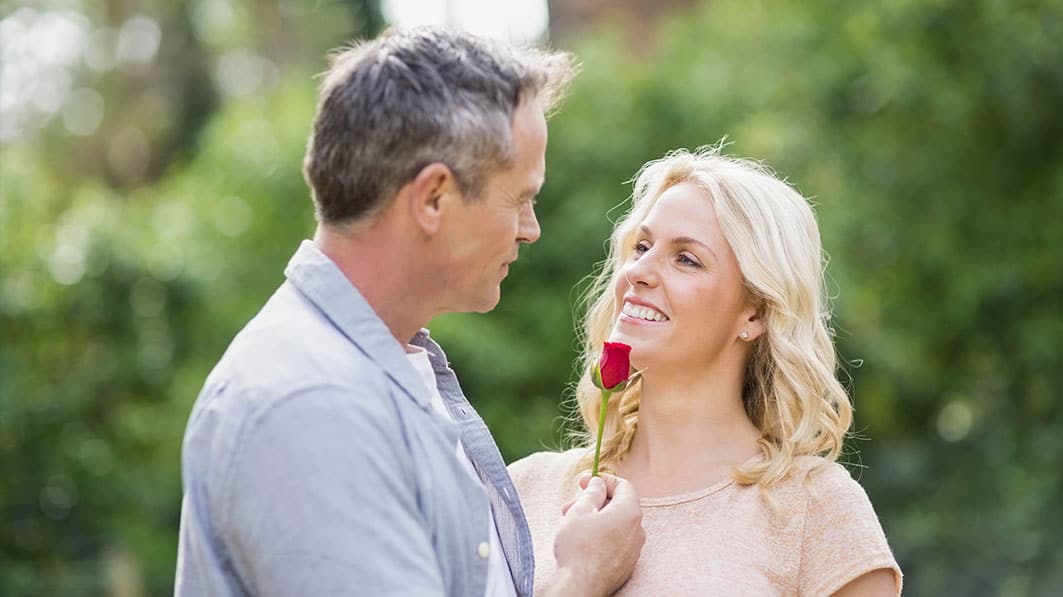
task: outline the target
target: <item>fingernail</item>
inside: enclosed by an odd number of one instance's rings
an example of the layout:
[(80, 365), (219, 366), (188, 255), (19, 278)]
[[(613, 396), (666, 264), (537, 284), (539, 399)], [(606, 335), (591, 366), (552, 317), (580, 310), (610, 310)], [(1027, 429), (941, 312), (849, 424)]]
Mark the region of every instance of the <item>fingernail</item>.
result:
[(587, 490), (591, 490), (593, 484), (596, 488), (600, 488), (604, 489), (604, 481), (600, 477), (594, 476), (596, 477), (592, 477), (588, 483)]

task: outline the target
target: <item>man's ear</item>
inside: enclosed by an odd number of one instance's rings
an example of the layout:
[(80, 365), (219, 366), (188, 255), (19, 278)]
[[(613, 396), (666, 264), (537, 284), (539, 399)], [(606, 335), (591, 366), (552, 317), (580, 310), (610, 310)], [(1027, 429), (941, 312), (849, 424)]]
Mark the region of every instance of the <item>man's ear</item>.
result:
[(423, 232), (430, 236), (436, 234), (442, 226), (443, 216), (452, 202), (461, 199), (460, 192), (455, 176), (448, 166), (442, 163), (434, 162), (426, 166), (408, 183), (399, 191), (399, 200), (404, 201), (414, 221)]

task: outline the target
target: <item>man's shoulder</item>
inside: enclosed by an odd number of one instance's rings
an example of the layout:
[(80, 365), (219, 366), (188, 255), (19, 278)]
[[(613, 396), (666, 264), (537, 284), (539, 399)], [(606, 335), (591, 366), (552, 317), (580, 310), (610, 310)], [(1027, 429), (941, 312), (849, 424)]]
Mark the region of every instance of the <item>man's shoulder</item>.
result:
[(231, 424), (241, 420), (262, 418), (282, 404), (291, 401), (285, 408), (306, 404), (308, 408), (320, 402), (309, 398), (320, 395), (343, 397), (344, 407), (367, 413), (387, 414), (390, 410), (381, 398), (389, 392), (386, 372), (361, 351), (321, 314), (308, 305), (297, 292), (282, 286), (259, 312), (235, 337), (208, 377), (197, 399), (190, 426), (194, 425), (198, 416), (210, 412), (212, 417), (227, 419)]
[(257, 384), (275, 388), (302, 387), (323, 384), (340, 385), (364, 382), (365, 377), (383, 379), (383, 371), (326, 317), (290, 286), (281, 287), (259, 312), (235, 337), (219, 364), (218, 369), (241, 377), (241, 381), (250, 386)]
[(232, 482), (227, 479), (236, 463), (264, 454), (278, 454), (307, 443), (306, 434), (312, 434), (315, 443), (345, 446), (353, 437), (361, 440), (357, 445), (372, 447), (377, 439), (390, 446), (402, 424), (394, 407), (391, 387), (384, 371), (356, 350), (349, 350), (325, 336), (302, 333), (287, 322), (265, 326), (252, 321), (235, 339), (207, 379), (195, 402), (184, 433), (183, 450), (183, 468), (186, 481), (226, 487)]

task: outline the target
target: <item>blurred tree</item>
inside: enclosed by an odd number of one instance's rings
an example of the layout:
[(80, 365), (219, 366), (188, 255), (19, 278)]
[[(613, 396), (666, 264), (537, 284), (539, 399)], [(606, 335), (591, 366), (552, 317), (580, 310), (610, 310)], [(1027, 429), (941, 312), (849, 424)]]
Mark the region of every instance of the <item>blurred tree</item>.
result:
[[(765, 159), (815, 199), (828, 252), (841, 354), (864, 365), (850, 367), (859, 431), (874, 441), (853, 443), (870, 469), (862, 476), (906, 573), (907, 594), (1054, 595), (1063, 592), (1063, 414), (1057, 400), (1063, 292), (1063, 116), (1063, 1), (1002, 3), (989, 0), (875, 4), (716, 0), (661, 20), (650, 50), (633, 55), (625, 32), (605, 27), (572, 45), (585, 69), (551, 129), (547, 182), (538, 204), (544, 239), (522, 250), (494, 314), (445, 316), (431, 324), (508, 460), (561, 443), (559, 403), (573, 375), (575, 288), (604, 255), (603, 244), (638, 166), (672, 148), (709, 144), (729, 134), (734, 153)], [(180, 494), (180, 440), (190, 405), (209, 370), (231, 338), (272, 292), (293, 249), (313, 228), (312, 211), (299, 169), (323, 53), (372, 20), (351, 22), (362, 3), (187, 2), (138, 8), (159, 26), (159, 43), (150, 84), (118, 83), (119, 74), (80, 74), (70, 89), (97, 89), (107, 108), (98, 130), (72, 140), (60, 127), (79, 122), (56, 112), (42, 135), (0, 145), (0, 512), (0, 595), (162, 594), (171, 592)], [(174, 147), (144, 177), (125, 180), (95, 168), (126, 123)], [(86, 8), (95, 39), (116, 35), (137, 14), (122, 12), (106, 20)], [(185, 53), (169, 45), (187, 34), (192, 64), (184, 75), (166, 57)], [(142, 111), (143, 95), (161, 94), (167, 101)]]
[[(277, 285), (282, 265), (298, 241), (312, 231), (312, 213), (299, 168), (314, 105), (313, 73), (324, 69), (323, 54), (351, 38), (353, 10), (342, 4), (314, 8), (291, 2), (241, 3), (184, 1), (177, 3), (67, 3), (0, 10), (5, 65), (38, 70), (37, 79), (72, 80), (58, 113), (24, 121), (18, 136), (0, 135), (0, 352), (0, 470), (5, 471), (0, 498), (0, 595), (131, 595), (172, 593), (180, 496), (180, 448), (185, 419), (205, 375), (232, 336)], [(85, 46), (75, 49), (77, 61), (57, 65), (24, 49), (48, 49), (34, 35), (57, 31)], [(32, 103), (41, 95), (21, 94)]]
[(356, 32), (356, 37), (367, 39), (374, 37), (383, 30), (386, 24), (381, 9), (380, 0), (348, 0), (355, 21), (358, 25)]
[[(29, 27), (47, 33), (49, 21), (67, 22), (66, 33), (71, 39), (54, 39), (49, 42), (71, 44), (71, 51), (85, 63), (76, 62), (63, 69), (71, 83), (67, 96), (62, 87), (52, 91), (64, 106), (63, 125), (27, 131), (28, 140), (41, 144), (44, 152), (54, 157), (47, 162), (57, 178), (70, 181), (102, 179), (115, 188), (128, 188), (158, 180), (177, 153), (193, 148), (200, 130), (219, 100), (203, 40), (195, 33), (189, 2), (142, 2), (137, 6), (111, 0), (85, 3), (80, 12), (25, 8), (4, 18), (25, 22)], [(95, 124), (83, 123), (94, 104), (99, 112)], [(49, 69), (43, 64), (37, 65), (45, 80), (58, 69)], [(40, 47), (35, 53), (45, 55), (47, 47)], [(14, 46), (31, 41), (21, 40), (9, 42)], [(35, 85), (30, 79), (23, 84)]]

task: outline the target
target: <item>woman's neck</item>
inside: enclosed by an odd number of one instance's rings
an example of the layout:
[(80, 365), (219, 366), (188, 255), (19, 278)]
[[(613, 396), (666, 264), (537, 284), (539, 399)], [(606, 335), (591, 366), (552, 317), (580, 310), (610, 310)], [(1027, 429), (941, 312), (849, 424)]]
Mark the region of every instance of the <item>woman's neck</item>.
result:
[(761, 434), (747, 416), (742, 403), (742, 372), (732, 367), (699, 367), (697, 375), (647, 371), (642, 380), (638, 426), (629, 452), (619, 466), (619, 473), (632, 481), (643, 497), (671, 495), (704, 488), (731, 476), (734, 467), (759, 454), (758, 440)]

